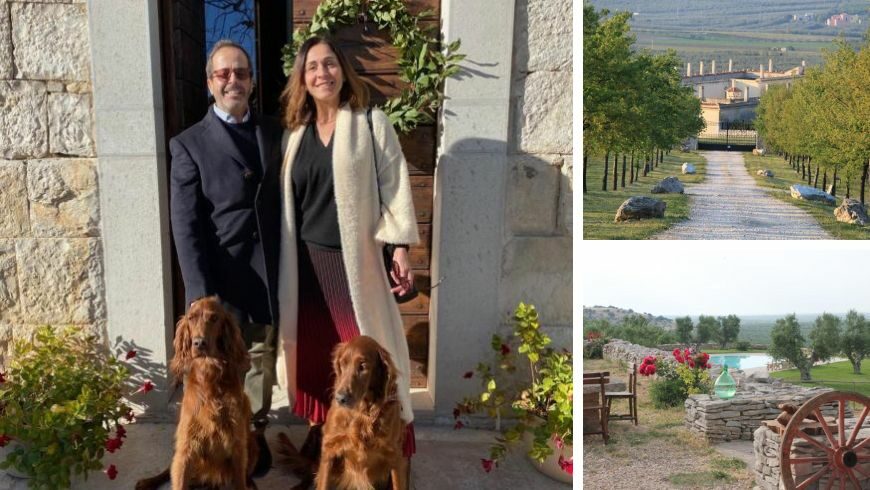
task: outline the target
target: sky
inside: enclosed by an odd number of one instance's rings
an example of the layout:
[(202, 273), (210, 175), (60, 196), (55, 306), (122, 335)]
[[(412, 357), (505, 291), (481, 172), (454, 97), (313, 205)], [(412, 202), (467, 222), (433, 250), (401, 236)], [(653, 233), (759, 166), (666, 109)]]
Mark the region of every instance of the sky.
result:
[(755, 315), (797, 313), (844, 313), (850, 309), (870, 313), (870, 243), (861, 241), (817, 242), (684, 241), (680, 242), (598, 242), (584, 241), (578, 255), (586, 255), (577, 277), (581, 284), (581, 301), (584, 306), (615, 306), (640, 312), (667, 316), (708, 314), (713, 315)]

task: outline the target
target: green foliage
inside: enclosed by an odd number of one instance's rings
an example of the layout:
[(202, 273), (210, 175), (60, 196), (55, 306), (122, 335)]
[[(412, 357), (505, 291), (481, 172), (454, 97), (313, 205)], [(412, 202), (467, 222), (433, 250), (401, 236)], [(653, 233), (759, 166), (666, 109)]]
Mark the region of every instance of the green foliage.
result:
[(661, 327), (650, 324), (646, 317), (635, 314), (624, 318), (622, 323), (618, 325), (608, 326), (604, 331), (605, 335), (610, 338), (617, 338), (632, 343), (649, 347), (654, 347), (661, 344), (671, 343), (675, 339), (672, 333), (665, 330)]
[(840, 319), (836, 316), (828, 313), (824, 313), (816, 319), (814, 326), (809, 335), (810, 344), (812, 349), (811, 360), (814, 363), (818, 361), (826, 361), (839, 353), (840, 347)]
[(700, 315), (698, 321), (696, 328), (697, 330), (695, 339), (696, 343), (701, 344), (707, 343), (719, 335), (720, 327), (719, 321), (714, 317), (710, 316)]
[(708, 394), (712, 391), (713, 384), (708, 371), (697, 367), (692, 368), (685, 364), (680, 363), (675, 366), (676, 372), (684, 387), (686, 395), (701, 394)]
[(870, 325), (864, 316), (858, 313), (854, 310), (850, 310), (847, 314), (844, 322), (846, 327), (840, 338), (840, 349), (843, 355), (847, 357), (853, 366), (854, 373), (860, 374), (860, 368), (862, 360), (870, 353)]
[(805, 345), (805, 339), (801, 333), (799, 324), (794, 314), (790, 314), (783, 318), (777, 320), (774, 327), (771, 332), (771, 343), (768, 349), (769, 355), (776, 361), (784, 360), (789, 362), (800, 370), (805, 379), (810, 379), (810, 371), (811, 363), (809, 358), (804, 354), (803, 349)]
[(658, 409), (680, 406), (684, 403), (688, 395), (684, 383), (679, 379), (669, 379), (661, 378), (651, 381), (649, 388), (649, 393), (650, 399), (654, 407)]
[(677, 340), (683, 344), (689, 344), (692, 340), (692, 332), (694, 328), (692, 318), (689, 316), (678, 318), (675, 319)]
[[(541, 462), (554, 451), (548, 445), (549, 440), (557, 438), (570, 446), (573, 442), (573, 375), (572, 354), (567, 351), (557, 351), (548, 346), (552, 340), (541, 331), (537, 312), (534, 306), (520, 303), (514, 313), (514, 332), (512, 338), (504, 339), (494, 334), (490, 344), (495, 354), (495, 362), (478, 364), (476, 372), (483, 389), (477, 397), (467, 397), (455, 407), (454, 416), (483, 412), (497, 420), (497, 427), (503, 412), (508, 411), (516, 417), (516, 424), (504, 430), (490, 449), (491, 460), (497, 462), (503, 459), (512, 444), (520, 440), (524, 433), (529, 432), (533, 438), (533, 443), (528, 455)], [(518, 364), (521, 360), (519, 354), (523, 354), (527, 361), (530, 378), (522, 379)]]
[(111, 430), (119, 428), (119, 419), (131, 410), (123, 401), (128, 371), (125, 365), (109, 355), (95, 336), (86, 335), (74, 326), (58, 329), (44, 325), (36, 331), (34, 343), (18, 340), (14, 347), (15, 355), (6, 374), (7, 379), (0, 387), (0, 434), (10, 437), (20, 444), (0, 465), (0, 469), (14, 468), (30, 477), (29, 483), (32, 488), (56, 489), (69, 487), (71, 476), (80, 475), (87, 478), (87, 471), (100, 469), (105, 446)]
[(584, 359), (603, 359), (603, 348), (609, 341), (609, 339), (605, 337), (598, 337), (584, 341), (584, 346), (583, 355)]
[(752, 343), (746, 340), (740, 340), (735, 343), (735, 349), (738, 351), (749, 351), (752, 347)]
[(396, 129), (405, 134), (420, 124), (434, 121), (434, 115), (441, 106), (443, 99), (443, 85), (446, 79), (458, 73), (460, 69), (458, 62), (466, 57), (458, 53), (460, 41), (455, 41), (441, 48), (437, 32), (428, 32), (421, 29), (420, 20), (432, 12), (422, 12), (417, 15), (410, 15), (403, 0), (324, 0), (318, 7), (309, 25), (295, 30), (291, 42), (282, 48), (282, 59), (285, 76), (291, 74), (297, 51), (305, 41), (313, 36), (330, 36), (340, 26), (356, 24), (361, 16), (377, 24), (377, 29), (390, 32), (393, 44), (399, 51), (400, 80), (410, 85), (410, 89), (403, 89), (400, 95), (387, 101), (383, 109)]
[(725, 317), (719, 317), (718, 320), (720, 326), (716, 340), (718, 341), (723, 349), (725, 348), (727, 344), (736, 340), (740, 331), (740, 318), (737, 316), (732, 314)]

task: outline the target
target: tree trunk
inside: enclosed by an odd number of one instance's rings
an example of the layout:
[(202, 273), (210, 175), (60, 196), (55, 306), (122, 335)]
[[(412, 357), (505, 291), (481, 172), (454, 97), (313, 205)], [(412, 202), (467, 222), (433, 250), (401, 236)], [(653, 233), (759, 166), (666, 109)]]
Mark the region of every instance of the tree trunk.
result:
[(801, 156), (800, 161), (800, 167), (802, 176), (802, 180), (807, 178), (806, 177), (806, 169), (805, 158)]
[(811, 164), (808, 163), (806, 164), (807, 168), (807, 174), (808, 172), (807, 178), (807, 182), (808, 186), (812, 186), (812, 168)]
[(848, 178), (846, 180), (846, 191), (845, 198), (850, 198), (850, 192), (851, 180), (852, 179)]
[(822, 190), (826, 192), (827, 184), (827, 171), (826, 168), (823, 172), (823, 179)]
[(613, 181), (612, 190), (616, 191), (617, 189), (619, 173), (618, 171), (619, 163), (619, 155), (615, 153), (614, 157), (613, 168)]
[(870, 161), (864, 164), (862, 173), (861, 184), (861, 191), (860, 200), (863, 205), (865, 202), (865, 193), (866, 185), (868, 174), (868, 169), (870, 169)]
[(625, 188), (626, 182), (625, 184), (626, 176), (626, 155), (623, 154), (622, 163), (621, 185), (621, 188)]
[(820, 166), (821, 165), (817, 164), (815, 176), (813, 184), (814, 189), (815, 188), (817, 188), (818, 184), (818, 179), (820, 171)]
[(634, 183), (635, 179), (635, 155), (636, 154), (632, 153), (630, 163), (630, 176), (629, 181), (630, 183)]
[(853, 369), (853, 373), (856, 374), (861, 374), (861, 359), (854, 360), (850, 359)]
[(645, 178), (650, 170), (651, 161), (651, 157), (648, 153), (645, 157), (645, 158), (642, 177), (643, 175)]
[(798, 366), (801, 381), (809, 381), (811, 380), (810, 369), (811, 364), (808, 362), (806, 366)]
[(609, 164), (609, 159), (610, 153), (608, 150), (605, 155), (604, 167), (604, 171), (602, 183), (602, 191), (607, 191), (608, 176)]
[(587, 174), (588, 156), (584, 154), (583, 159), (583, 171), (582, 169), (583, 174), (582, 178), (583, 182), (582, 181), (583, 189), (583, 194), (587, 193)]
[(831, 194), (832, 196), (836, 196), (837, 178), (837, 168), (835, 167), (832, 179), (832, 187)]

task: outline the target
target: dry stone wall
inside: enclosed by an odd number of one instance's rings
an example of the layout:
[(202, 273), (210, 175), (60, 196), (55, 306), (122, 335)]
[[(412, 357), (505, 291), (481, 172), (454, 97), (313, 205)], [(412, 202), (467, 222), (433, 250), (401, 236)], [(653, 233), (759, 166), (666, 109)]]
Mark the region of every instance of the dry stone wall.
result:
[(519, 301), (535, 304), (540, 312), (542, 325), (553, 327), (549, 332), (557, 345), (569, 347), (571, 343), (572, 303), (572, 254), (573, 232), (572, 210), (573, 194), (572, 117), (572, 4), (570, 0), (519, 0), (516, 4), (514, 27), (514, 55), (511, 88), (511, 141), (507, 142), (510, 166), (507, 174), (505, 243), (503, 256), (499, 303), (505, 313), (510, 313)]
[(94, 133), (87, 12), (85, 0), (20, 1), (0, 0), (0, 354), (0, 367), (6, 364), (12, 339), (29, 337), (36, 326), (43, 324), (78, 324), (104, 336), (105, 309), (97, 166)]

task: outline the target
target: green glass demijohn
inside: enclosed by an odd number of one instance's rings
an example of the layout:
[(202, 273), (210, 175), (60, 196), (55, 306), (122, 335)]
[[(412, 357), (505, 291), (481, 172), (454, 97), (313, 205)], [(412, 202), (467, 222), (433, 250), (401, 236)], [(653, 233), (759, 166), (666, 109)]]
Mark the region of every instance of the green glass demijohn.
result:
[(723, 399), (730, 399), (736, 394), (736, 383), (732, 376), (728, 373), (728, 365), (724, 365), (721, 373), (717, 378), (714, 385), (714, 392), (717, 397)]

